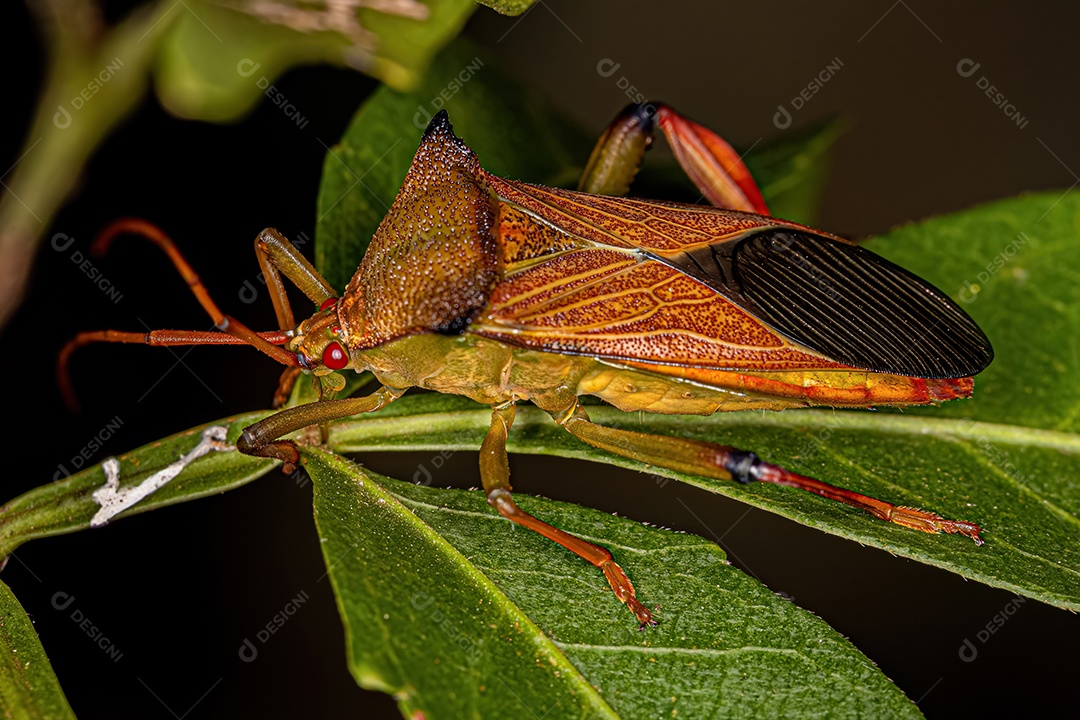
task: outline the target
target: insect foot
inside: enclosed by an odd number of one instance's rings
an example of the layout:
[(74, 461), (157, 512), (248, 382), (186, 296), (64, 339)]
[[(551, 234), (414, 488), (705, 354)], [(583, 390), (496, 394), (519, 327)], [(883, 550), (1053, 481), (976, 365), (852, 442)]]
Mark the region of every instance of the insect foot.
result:
[(893, 509), (890, 517), (882, 518), (905, 527), (931, 533), (945, 532), (951, 534), (959, 534), (970, 538), (980, 547), (984, 542), (980, 535), (981, 527), (977, 524), (970, 522), (945, 519), (933, 513), (909, 507), (900, 506)]

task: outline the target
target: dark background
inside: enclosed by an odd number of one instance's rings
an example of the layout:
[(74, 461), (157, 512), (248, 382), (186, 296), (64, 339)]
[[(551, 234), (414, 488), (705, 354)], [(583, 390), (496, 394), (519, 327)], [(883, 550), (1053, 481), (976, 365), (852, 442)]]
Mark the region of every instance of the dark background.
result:
[[(820, 226), (853, 237), (877, 233), (903, 222), (1030, 190), (1071, 187), (1080, 168), (1076, 43), (1080, 8), (1067, 3), (1003, 4), (904, 2), (844, 3), (829, 5), (544, 1), (522, 18), (503, 18), (481, 7), (466, 31), (503, 64), (596, 134), (628, 99), (615, 82), (623, 76), (647, 97), (665, 100), (744, 147), (779, 134), (773, 115), (836, 57), (844, 66), (794, 117), (794, 128), (838, 112), (851, 128), (837, 144)], [(124, 297), (111, 303), (48, 238), (65, 232), (83, 252), (102, 225), (120, 215), (141, 216), (161, 224), (176, 237), (224, 309), (257, 328), (274, 325), (269, 302), (242, 303), (238, 290), (259, 272), (250, 245), (257, 231), (272, 224), (289, 236), (314, 235), (315, 204), (325, 145), (333, 144), (374, 82), (348, 71), (312, 68), (293, 71), (276, 84), (311, 123), (302, 130), (267, 103), (238, 125), (218, 126), (175, 120), (151, 99), (94, 155), (78, 195), (47, 229), (27, 301), (0, 339), (5, 388), (3, 434), (9, 449), (2, 496), (8, 498), (48, 481), (114, 417), (123, 423), (93, 461), (225, 415), (266, 406), (279, 372), (272, 362), (245, 348), (181, 350), (182, 364), (167, 350), (103, 345), (78, 353), (73, 374), (86, 411), (74, 418), (63, 408), (52, 376), (56, 351), (75, 332), (97, 328), (206, 327), (205, 317), (161, 255), (144, 243), (127, 241), (98, 265)], [(343, 637), (311, 521), (310, 490), (276, 473), (233, 493), (124, 520), (103, 530), (29, 543), (2, 573), (31, 615), (75, 712), (81, 717), (396, 717), (393, 699), (356, 688), (345, 666)], [(660, 489), (644, 475), (535, 456), (513, 466), (516, 490), (579, 502), (656, 524), (719, 538), (738, 563), (848, 636), (932, 718), (949, 714), (1034, 716), (1076, 709), (1074, 656), (1080, 623), (1071, 613), (1026, 601), (969, 664), (960, 660), (958, 649), (1012, 602), (1012, 595), (833, 537), (674, 482)], [(2, 150), (5, 168), (15, 163), (40, 79), (40, 49), (24, 7), (6, 2), (3, 11), (6, 124)], [(311, 598), (249, 664), (238, 659), (239, 647), (301, 591)], [(476, 454), (459, 452), (435, 477), (436, 485), (477, 485)], [(407, 479), (429, 455), (371, 454), (362, 460), (376, 470)], [(1028, 121), (1021, 130), (974, 85), (980, 75), (988, 77)], [(69, 618), (78, 607), (123, 654), (113, 663)], [(963, 79), (955, 68), (966, 57), (982, 64), (975, 76)], [(602, 58), (621, 63), (615, 75), (604, 78), (595, 69)], [(57, 591), (76, 598), (64, 613), (49, 604)]]

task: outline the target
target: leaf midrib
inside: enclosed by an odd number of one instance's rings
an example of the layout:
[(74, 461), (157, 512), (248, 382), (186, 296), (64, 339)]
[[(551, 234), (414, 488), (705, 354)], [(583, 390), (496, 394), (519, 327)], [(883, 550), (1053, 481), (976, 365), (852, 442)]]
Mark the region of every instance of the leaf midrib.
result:
[[(707, 419), (688, 416), (649, 414), (647, 423), (639, 420), (641, 414), (625, 413), (611, 407), (590, 405), (586, 408), (596, 423), (656, 432), (691, 431), (704, 427), (768, 427), (807, 432), (823, 429), (873, 432), (911, 437), (926, 435), (973, 446), (987, 442), (1016, 446), (1045, 448), (1069, 454), (1080, 452), (1080, 434), (1001, 423), (982, 422), (915, 415), (879, 414), (863, 411), (797, 410), (780, 413), (732, 413), (715, 415)], [(354, 452), (374, 450), (477, 450), (481, 435), (489, 426), (489, 411), (481, 406), (451, 405), (435, 411), (419, 406), (420, 412), (410, 412), (409, 398), (390, 411), (400, 413), (384, 417), (373, 416), (344, 422), (338, 431), (351, 437), (330, 438), (330, 445), (340, 452)], [(543, 440), (524, 446), (516, 442), (528, 429), (555, 428), (547, 414), (537, 408), (526, 406), (521, 408), (510, 436), (510, 451), (552, 453), (567, 457), (585, 457), (591, 451), (584, 446), (576, 450), (572, 445), (546, 448)], [(1070, 609), (1080, 608), (1072, 598), (1037, 583), (1028, 588), (969, 567), (962, 575), (991, 586), (1026, 595)], [(923, 563), (956, 571), (950, 562), (914, 554), (909, 556)], [(859, 537), (859, 541), (888, 550), (889, 546), (874, 538)], [(1061, 567), (1059, 562), (1033, 555), (1042, 563)], [(802, 523), (847, 537), (812, 521)], [(436, 402), (429, 396), (416, 396), (415, 403)], [(410, 439), (437, 436), (444, 433), (444, 438), (417, 442)], [(387, 442), (389, 437), (408, 438), (405, 443)], [(758, 507), (765, 507), (751, 498), (742, 499)], [(462, 439), (464, 434), (474, 433), (479, 437)], [(727, 494), (711, 485), (709, 491)], [(457, 398), (447, 398), (448, 402), (462, 402)], [(1041, 502), (1052, 504), (1048, 499), (1039, 496)], [(618, 459), (613, 464), (627, 465)]]
[[(476, 569), (471, 560), (467, 558), (445, 538), (410, 510), (398, 517), (411, 524), (451, 560), (464, 568), (483, 589), (487, 590), (494, 603), (509, 617), (514, 618), (519, 626), (526, 629), (534, 645), (555, 657), (563, 672), (573, 673), (570, 681), (583, 695), (591, 697), (593, 709), (604, 711), (608, 717), (615, 718), (619, 717), (607, 702), (565, 655), (521, 609), (506, 596), (502, 590), (484, 574)], [(369, 473), (362, 473), (346, 459), (320, 449), (306, 448), (309, 457), (316, 458), (328, 468), (360, 474), (366, 491), (372, 495), (393, 502), (400, 502), (399, 498), (381, 485)]]
[[(845, 684), (859, 691), (865, 690), (838, 673), (822, 666), (812, 654), (801, 648), (774, 648), (752, 645), (720, 649), (647, 644), (604, 645), (592, 643), (566, 642), (544, 636), (569, 660), (566, 651), (610, 653), (632, 652), (636, 654), (713, 657), (730, 656), (749, 653), (778, 654), (794, 657), (831, 677), (841, 678)], [(414, 513), (418, 509), (473, 517), (492, 522), (506, 522), (496, 514), (435, 505), (397, 493), (380, 486), (381, 490), (397, 500)], [(617, 548), (641, 555), (685, 549), (716, 548), (712, 543), (698, 543), (686, 545), (680, 543), (645, 549), (633, 547), (613, 542), (610, 538), (598, 538), (579, 533), (578, 537), (600, 543), (609, 548)], [(468, 562), (487, 577), (488, 581), (499, 585), (494, 576), (500, 574), (470, 558)], [(563, 581), (570, 580), (580, 582), (580, 578), (561, 577)]]
[[(946, 435), (955, 439), (985, 440), (1012, 445), (1056, 449), (1065, 452), (1080, 452), (1080, 434), (1018, 425), (980, 421), (963, 422), (953, 418), (936, 418), (919, 415), (876, 414), (865, 411), (790, 410), (780, 413), (755, 413), (751, 411), (714, 415), (709, 418), (708, 424), (751, 427), (777, 427), (795, 430), (824, 428), (869, 431), (900, 435)], [(461, 431), (465, 419), (470, 426), (486, 429), (489, 423), (489, 412), (486, 408), (449, 410), (383, 417), (376, 415), (345, 421), (349, 425), (361, 425), (372, 428), (394, 428), (397, 434), (429, 434), (447, 429)], [(552, 422), (548, 416), (537, 408), (523, 407), (519, 410), (512, 432), (528, 427), (545, 426)], [(594, 421), (626, 425), (626, 419), (635, 416), (612, 408), (591, 406), (587, 408)], [(649, 426), (687, 427), (702, 419), (693, 416), (649, 414)], [(452, 447), (466, 449), (473, 445), (442, 442), (387, 446), (397, 450), (431, 450)]]

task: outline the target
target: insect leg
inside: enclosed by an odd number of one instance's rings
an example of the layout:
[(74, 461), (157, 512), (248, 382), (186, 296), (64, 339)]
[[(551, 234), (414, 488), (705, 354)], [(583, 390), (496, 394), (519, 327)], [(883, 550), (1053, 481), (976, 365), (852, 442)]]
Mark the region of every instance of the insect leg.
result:
[[(254, 243), (255, 251), (281, 330), (291, 330), (296, 324), (281, 274), (283, 274), (318, 306), (338, 295), (332, 287), (290, 241), (273, 228), (267, 228), (257, 236)], [(273, 401), (273, 407), (278, 407), (285, 403), (301, 371), (299, 367), (287, 367), (282, 373)]]
[(768, 209), (754, 180), (738, 153), (716, 133), (682, 116), (666, 105), (657, 104), (657, 120), (682, 168), (702, 193), (713, 205), (729, 209), (769, 214)]
[(753, 453), (709, 442), (662, 436), (606, 427), (592, 423), (581, 406), (577, 405), (571, 412), (561, 414), (551, 413), (556, 420), (575, 436), (589, 445), (622, 456), (657, 466), (690, 474), (745, 483), (759, 481), (794, 487), (866, 511), (880, 519), (912, 529), (930, 533), (943, 532), (967, 536), (981, 546), (980, 527), (970, 522), (946, 519), (932, 513), (908, 507), (899, 506), (795, 473), (763, 461)]
[(680, 165), (702, 193), (713, 205), (730, 209), (768, 214), (768, 209), (757, 186), (738, 153), (716, 133), (684, 117), (661, 102), (628, 105), (606, 130), (594, 148), (577, 189), (590, 193), (621, 196), (626, 195), (641, 163), (645, 151), (651, 144), (656, 125), (663, 131)]
[(480, 471), (484, 489), (489, 503), (505, 518), (534, 531), (564, 547), (602, 570), (617, 598), (626, 604), (635, 615), (642, 627), (656, 624), (649, 610), (636, 598), (633, 586), (625, 573), (605, 548), (583, 540), (552, 526), (521, 510), (512, 499), (506, 445), (509, 430), (515, 415), (515, 406), (512, 402), (497, 406), (493, 410), (490, 429), (482, 445), (480, 457)]
[(317, 425), (345, 417), (379, 410), (402, 395), (405, 391), (384, 386), (372, 394), (364, 397), (317, 401), (281, 411), (245, 428), (236, 442), (237, 449), (244, 454), (280, 459), (285, 463), (283, 470), (289, 474), (300, 459), (296, 443), (292, 440), (281, 440), (284, 436), (308, 426)]
[(296, 324), (281, 276), (282, 272), (289, 280), (317, 305), (321, 305), (326, 300), (337, 296), (336, 292), (291, 242), (273, 228), (266, 228), (255, 238), (255, 250), (275, 311), (280, 329), (292, 329)]
[(655, 105), (632, 104), (625, 107), (604, 132), (593, 149), (578, 186), (578, 190), (593, 194), (616, 196), (626, 196), (643, 160), (645, 151), (651, 146), (655, 127)]

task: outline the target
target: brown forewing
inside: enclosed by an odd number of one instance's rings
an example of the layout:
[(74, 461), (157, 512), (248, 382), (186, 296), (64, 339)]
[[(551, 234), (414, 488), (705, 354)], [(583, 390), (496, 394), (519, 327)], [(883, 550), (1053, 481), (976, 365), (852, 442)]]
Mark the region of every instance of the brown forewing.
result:
[(503, 279), (470, 330), (511, 343), (550, 351), (709, 368), (763, 370), (857, 368), (878, 373), (927, 378), (966, 378), (985, 368), (994, 355), (984, 334), (959, 306), (932, 285), (871, 252), (826, 233), (775, 218), (707, 207), (599, 196), (531, 185), (489, 176), (488, 181), (501, 200), (499, 234), (503, 255)]
[[(639, 249), (674, 250), (693, 241), (700, 243), (760, 227), (772, 219), (733, 212), (727, 223), (719, 220), (729, 215), (721, 211), (708, 214), (712, 226), (688, 228), (691, 217), (680, 207), (619, 199), (619, 207), (605, 207), (608, 198), (585, 195), (586, 205), (577, 193), (524, 185), (493, 178), (496, 191), (507, 201), (501, 208), (499, 233), (503, 249), (504, 278), (494, 289), (487, 308), (470, 325), (471, 332), (532, 349), (652, 363), (708, 368), (775, 370), (842, 368), (846, 367), (790, 342), (704, 284), (674, 268), (642, 254)], [(630, 213), (624, 211), (623, 203), (631, 203)]]

